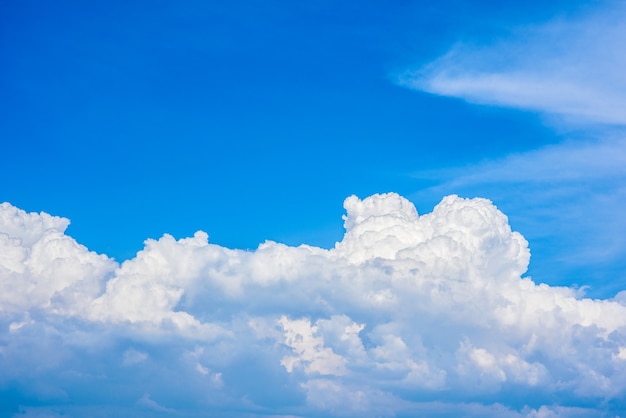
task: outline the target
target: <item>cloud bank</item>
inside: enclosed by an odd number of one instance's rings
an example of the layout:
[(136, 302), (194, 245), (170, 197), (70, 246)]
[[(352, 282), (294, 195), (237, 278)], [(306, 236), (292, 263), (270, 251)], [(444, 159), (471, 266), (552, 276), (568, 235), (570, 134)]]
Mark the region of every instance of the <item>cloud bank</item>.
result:
[(345, 200), (345, 237), (331, 249), (266, 242), (253, 251), (233, 250), (209, 243), (204, 231), (178, 241), (168, 234), (157, 240), (149, 239), (135, 258), (120, 263), (92, 252), (64, 233), (70, 221), (43, 213), (27, 213), (7, 203), (0, 205), (0, 394), (0, 411), (7, 416), (181, 416), (406, 416), (508, 416), (512, 417), (597, 416), (624, 411), (626, 396), (626, 292), (608, 300), (585, 299), (574, 289), (537, 284), (524, 275), (531, 257), (526, 240), (510, 228), (507, 218), (489, 200), (447, 196), (429, 214), (419, 215), (411, 202), (392, 192), (362, 199), (352, 196)]

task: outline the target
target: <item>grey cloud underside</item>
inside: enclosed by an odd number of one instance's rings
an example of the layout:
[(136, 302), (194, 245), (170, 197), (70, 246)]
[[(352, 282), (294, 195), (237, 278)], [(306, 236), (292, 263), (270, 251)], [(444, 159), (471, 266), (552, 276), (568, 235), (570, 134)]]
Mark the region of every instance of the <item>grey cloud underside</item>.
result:
[(525, 238), (510, 229), (507, 218), (487, 200), (448, 196), (429, 214), (419, 216), (411, 202), (391, 192), (361, 200), (353, 196), (346, 200), (345, 237), (330, 250), (303, 245), (296, 248), (268, 241), (254, 251), (233, 250), (209, 243), (205, 232), (178, 241), (166, 234), (160, 240), (148, 240), (134, 259), (119, 263), (89, 251), (64, 233), (68, 220), (44, 214), (28, 214), (6, 203), (0, 206), (0, 388), (15, 398), (0, 408), (27, 413), (83, 414), (80, 409), (96, 404), (120, 409), (130, 416), (174, 415), (202, 416), (203, 411), (244, 411), (248, 415), (273, 413), (297, 416), (382, 416), (470, 412), (478, 416), (600, 416), (608, 411), (618, 411), (626, 400), (626, 309), (623, 292), (611, 300), (582, 299), (574, 289), (537, 284), (524, 275), (531, 257)]

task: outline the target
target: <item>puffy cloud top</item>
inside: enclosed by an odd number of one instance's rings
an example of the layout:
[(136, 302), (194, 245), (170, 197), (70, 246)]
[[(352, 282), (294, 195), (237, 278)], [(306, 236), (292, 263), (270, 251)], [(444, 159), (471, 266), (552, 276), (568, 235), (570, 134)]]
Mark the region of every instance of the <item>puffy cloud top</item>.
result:
[(45, 214), (27, 213), (4, 202), (0, 207), (0, 312), (23, 312), (35, 308), (45, 308), (53, 312), (77, 313), (85, 309), (89, 301), (100, 292), (100, 284), (115, 268), (116, 264), (105, 256), (91, 252), (63, 233), (69, 224), (68, 219)]
[[(619, 411), (626, 399), (626, 308), (620, 295), (614, 300), (584, 300), (574, 289), (537, 284), (524, 275), (531, 257), (526, 240), (509, 226), (507, 218), (488, 200), (448, 196), (429, 214), (420, 216), (411, 202), (391, 192), (362, 199), (352, 196), (345, 200), (345, 237), (331, 249), (264, 242), (254, 251), (233, 250), (209, 243), (204, 231), (178, 241), (168, 234), (157, 240), (147, 240), (144, 249), (121, 265), (103, 255), (95, 254), (63, 233), (70, 221), (45, 214), (29, 214), (6, 203), (0, 207), (0, 388), (19, 397), (5, 408), (14, 412), (50, 414), (52, 410), (79, 417), (92, 404), (105, 404), (127, 416), (151, 416), (154, 412), (192, 416), (234, 408), (252, 414), (387, 416), (444, 413), (490, 416), (598, 416), (609, 411)], [(125, 392), (108, 400), (106, 391)]]

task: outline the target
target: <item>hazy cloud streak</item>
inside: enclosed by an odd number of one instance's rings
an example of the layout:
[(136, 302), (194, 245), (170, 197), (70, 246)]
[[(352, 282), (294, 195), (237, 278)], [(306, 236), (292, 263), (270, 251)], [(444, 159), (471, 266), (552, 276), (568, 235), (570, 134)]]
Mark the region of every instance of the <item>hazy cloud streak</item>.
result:
[(408, 87), (440, 95), (462, 98), (470, 102), (513, 107), (541, 112), (562, 117), (573, 123), (585, 122), (622, 125), (626, 124), (626, 116), (622, 110), (626, 107), (626, 52), (622, 46), (626, 37), (626, 8), (623, 2), (613, 2), (610, 7), (581, 18), (567, 19), (555, 19), (542, 25), (523, 27), (511, 32), (509, 37), (498, 42), (485, 45), (478, 45), (467, 42), (459, 42), (445, 55), (420, 69), (407, 71), (397, 77), (397, 82)]

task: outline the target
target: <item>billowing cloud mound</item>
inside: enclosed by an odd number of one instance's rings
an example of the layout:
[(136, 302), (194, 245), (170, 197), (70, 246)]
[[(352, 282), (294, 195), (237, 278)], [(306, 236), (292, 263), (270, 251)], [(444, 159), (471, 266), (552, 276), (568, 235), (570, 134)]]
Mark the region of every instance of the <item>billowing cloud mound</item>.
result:
[(44, 214), (28, 214), (6, 203), (0, 207), (0, 389), (3, 415), (52, 416), (94, 416), (94, 410), (105, 416), (248, 416), (271, 414), (289, 416), (597, 416), (626, 410), (626, 310), (624, 292), (613, 300), (585, 300), (574, 289), (550, 287), (522, 277), (531, 258), (525, 238), (510, 229), (507, 218), (487, 200), (448, 196), (429, 214), (419, 216), (412, 203), (392, 192), (361, 200), (354, 196), (345, 199), (345, 237), (330, 250), (307, 246), (292, 247), (265, 241), (254, 251), (233, 250), (209, 243), (203, 231), (179, 241), (166, 234), (160, 240), (147, 240), (143, 251), (121, 265), (82, 246), (64, 233), (68, 220)]

